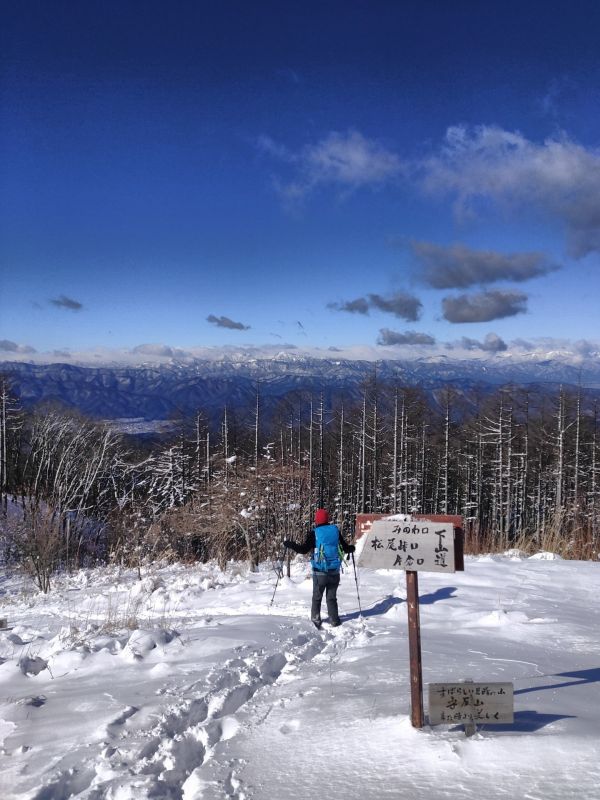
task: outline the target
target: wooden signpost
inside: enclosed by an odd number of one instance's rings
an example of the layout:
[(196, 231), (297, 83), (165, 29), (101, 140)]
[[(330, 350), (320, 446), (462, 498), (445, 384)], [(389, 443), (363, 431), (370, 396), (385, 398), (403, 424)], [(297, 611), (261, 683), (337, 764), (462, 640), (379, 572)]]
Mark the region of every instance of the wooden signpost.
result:
[(403, 569), (409, 572), (431, 571), (452, 573), (456, 571), (455, 554), (454, 525), (445, 522), (409, 521), (380, 520), (373, 523), (360, 556), (361, 566), (379, 569)]
[(491, 724), (514, 723), (514, 697), (513, 684), (508, 682), (480, 683), (466, 681), (462, 683), (429, 683), (429, 721), (430, 725), (441, 724), (464, 725), (466, 735), (474, 734), (476, 724)]
[[(424, 726), (423, 693), (418, 582), (418, 571), (453, 572), (464, 569), (461, 517), (433, 516), (428, 518), (414, 517), (409, 521), (386, 518), (382, 515), (369, 515), (370, 519), (360, 515), (357, 518), (357, 533), (367, 535), (359, 560), (359, 565), (377, 569), (401, 569), (406, 571), (411, 696), (411, 722), (414, 727), (420, 728)], [(361, 530), (362, 525), (368, 526), (367, 530)]]
[[(462, 518), (455, 516), (416, 516), (406, 519), (374, 515), (356, 515), (356, 537), (366, 536), (359, 560), (360, 566), (378, 569), (402, 569), (406, 572), (411, 695), (411, 722), (414, 727), (421, 728), (424, 724), (418, 581), (418, 571), (451, 572), (464, 570)], [(477, 683), (467, 680), (461, 683), (429, 683), (429, 724), (464, 725), (466, 735), (473, 735), (477, 724), (491, 724), (512, 723), (514, 719), (513, 684), (506, 682)]]

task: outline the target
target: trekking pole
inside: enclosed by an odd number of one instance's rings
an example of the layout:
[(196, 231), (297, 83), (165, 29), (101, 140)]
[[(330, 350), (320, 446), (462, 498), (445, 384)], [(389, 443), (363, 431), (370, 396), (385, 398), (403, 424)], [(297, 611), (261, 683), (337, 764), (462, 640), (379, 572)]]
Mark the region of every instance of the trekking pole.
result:
[(359, 614), (362, 619), (362, 611), (359, 591), (357, 575), (355, 562), (354, 555), (353, 551), (351, 554), (354, 572), (357, 594), (358, 603), (359, 607)]
[(279, 581), (283, 574), (283, 560), (284, 560), (287, 547), (284, 544), (284, 549), (282, 557), (280, 560), (281, 564), (277, 570), (277, 579), (274, 590), (269, 607), (271, 608), (273, 604), (275, 596), (276, 590), (277, 590)]

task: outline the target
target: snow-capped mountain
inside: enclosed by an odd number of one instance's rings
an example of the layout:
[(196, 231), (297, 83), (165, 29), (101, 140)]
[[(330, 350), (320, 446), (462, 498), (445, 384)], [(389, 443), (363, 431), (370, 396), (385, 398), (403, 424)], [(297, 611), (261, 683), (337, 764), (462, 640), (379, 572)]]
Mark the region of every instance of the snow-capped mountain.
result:
[(45, 402), (55, 402), (93, 417), (106, 419), (133, 418), (160, 420), (176, 414), (191, 414), (201, 409), (211, 416), (221, 413), (224, 406), (239, 411), (253, 408), (258, 386), (264, 410), (272, 410), (283, 397), (298, 402), (322, 394), (326, 403), (330, 404), (343, 397), (350, 400), (359, 398), (365, 381), (376, 375), (378, 382), (403, 387), (420, 387), (429, 395), (449, 383), (464, 391), (477, 386), (484, 390), (507, 384), (541, 385), (551, 389), (561, 384), (582, 387), (595, 392), (600, 391), (600, 359), (596, 356), (574, 360), (570, 353), (535, 354), (531, 356), (458, 359), (440, 355), (412, 360), (387, 360), (373, 361), (316, 358), (282, 352), (269, 358), (249, 357), (242, 353), (216, 359), (172, 360), (161, 365), (145, 364), (138, 366), (81, 366), (61, 363), (41, 364), (18, 362), (0, 362), (0, 373), (9, 377), (13, 389), (26, 407)]

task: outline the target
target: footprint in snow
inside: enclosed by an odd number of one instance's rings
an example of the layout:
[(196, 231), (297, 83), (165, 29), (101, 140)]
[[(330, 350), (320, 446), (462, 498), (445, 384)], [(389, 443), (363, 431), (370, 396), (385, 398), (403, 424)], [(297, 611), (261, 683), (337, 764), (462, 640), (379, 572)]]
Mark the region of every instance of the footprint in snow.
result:
[(279, 730), (283, 735), (287, 735), (291, 733), (296, 732), (300, 727), (300, 721), (296, 719), (292, 719), (294, 720), (290, 720), (282, 725)]

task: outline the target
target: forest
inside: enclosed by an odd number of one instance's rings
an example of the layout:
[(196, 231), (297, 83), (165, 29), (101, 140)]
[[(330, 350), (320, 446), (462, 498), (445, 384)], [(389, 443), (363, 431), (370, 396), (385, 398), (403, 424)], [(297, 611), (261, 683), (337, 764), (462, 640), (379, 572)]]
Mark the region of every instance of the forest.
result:
[(247, 559), (252, 567), (267, 559), (280, 559), (283, 539), (304, 537), (316, 507), (325, 506), (347, 537), (352, 538), (357, 513), (456, 514), (464, 517), (466, 553), (492, 552), (515, 548), (530, 552), (547, 549), (568, 558), (598, 558), (600, 479), (597, 398), (578, 387), (534, 388), (507, 386), (485, 393), (446, 386), (429, 399), (419, 389), (367, 381), (361, 389), (360, 400), (328, 408), (322, 397), (283, 397), (275, 410), (263, 415), (259, 385), (254, 406), (242, 420), (225, 407), (216, 429), (201, 408), (194, 416), (174, 420), (171, 435), (149, 442), (119, 433), (111, 423), (94, 421), (55, 406), (23, 410), (7, 378), (0, 378), (0, 530), (4, 563), (30, 571), (42, 591), (49, 591), (54, 573), (108, 561), (140, 566), (153, 560), (216, 560), (223, 566), (231, 559)]

